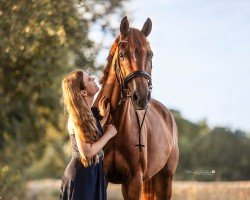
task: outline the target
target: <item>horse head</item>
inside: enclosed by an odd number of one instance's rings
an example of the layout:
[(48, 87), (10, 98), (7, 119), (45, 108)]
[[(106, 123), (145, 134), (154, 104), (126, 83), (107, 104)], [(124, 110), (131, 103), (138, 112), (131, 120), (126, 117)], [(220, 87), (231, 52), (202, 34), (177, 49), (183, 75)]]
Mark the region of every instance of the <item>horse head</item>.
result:
[(151, 95), (152, 83), (151, 79), (152, 63), (153, 52), (152, 51), (147, 40), (147, 36), (151, 33), (152, 23), (149, 17), (144, 24), (143, 28), (140, 30), (133, 28), (129, 28), (129, 23), (126, 16), (121, 20), (120, 29), (120, 35), (116, 39), (113, 44), (109, 52), (108, 62), (104, 71), (104, 74), (99, 83), (102, 84), (102, 89), (98, 95), (96, 99), (95, 106), (102, 96), (106, 96), (111, 102), (111, 106), (114, 110), (116, 107), (121, 96), (124, 98), (131, 97), (134, 108), (138, 110), (145, 109), (151, 99)]
[(148, 18), (144, 24), (141, 30), (129, 27), (129, 23), (126, 16), (121, 20), (120, 29), (120, 34), (118, 42), (118, 55), (116, 67), (116, 75), (118, 78), (123, 90), (131, 97), (134, 107), (139, 110), (146, 108), (151, 98), (151, 94), (152, 84), (151, 80), (152, 62), (153, 53), (150, 47), (146, 37), (150, 34), (152, 27), (152, 21)]

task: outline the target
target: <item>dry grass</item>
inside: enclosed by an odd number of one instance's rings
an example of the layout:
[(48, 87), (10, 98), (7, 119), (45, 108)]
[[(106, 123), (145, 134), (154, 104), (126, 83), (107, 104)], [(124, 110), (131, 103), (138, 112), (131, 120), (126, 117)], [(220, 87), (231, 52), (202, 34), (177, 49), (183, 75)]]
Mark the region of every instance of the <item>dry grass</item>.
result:
[(175, 181), (173, 185), (173, 200), (226, 200), (250, 200), (250, 182), (189, 182)]
[[(250, 182), (189, 182), (175, 181), (173, 185), (173, 196), (172, 200), (250, 200)], [(49, 200), (55, 200), (59, 199), (60, 180), (55, 180), (45, 179), (47, 180), (34, 181), (30, 181), (27, 185), (27, 200), (40, 200), (44, 199)], [(122, 199), (121, 190), (120, 185), (109, 184), (108, 191), (108, 200), (118, 200)]]

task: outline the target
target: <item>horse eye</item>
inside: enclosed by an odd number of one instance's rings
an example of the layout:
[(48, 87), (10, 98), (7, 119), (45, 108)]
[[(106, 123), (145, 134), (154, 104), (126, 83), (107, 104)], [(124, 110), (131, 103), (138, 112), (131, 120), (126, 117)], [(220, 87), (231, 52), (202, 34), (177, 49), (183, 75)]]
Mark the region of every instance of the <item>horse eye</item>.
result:
[(124, 57), (124, 53), (122, 52), (120, 52), (119, 55), (119, 57), (123, 58)]
[(125, 57), (125, 53), (124, 52), (120, 52), (119, 55), (120, 58), (124, 59)]

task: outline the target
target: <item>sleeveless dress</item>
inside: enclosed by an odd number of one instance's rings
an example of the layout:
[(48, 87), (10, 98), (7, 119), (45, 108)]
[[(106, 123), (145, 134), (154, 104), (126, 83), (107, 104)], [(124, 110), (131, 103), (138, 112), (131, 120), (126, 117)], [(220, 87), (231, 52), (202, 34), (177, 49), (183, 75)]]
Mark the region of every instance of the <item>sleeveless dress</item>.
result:
[[(60, 200), (107, 200), (106, 187), (106, 182), (103, 165), (103, 157), (104, 156), (100, 157), (99, 163), (90, 165), (89, 167), (84, 167), (80, 160), (80, 155), (79, 151), (77, 147), (75, 136), (74, 134), (70, 134), (71, 143), (72, 147), (72, 157), (64, 172), (64, 174), (62, 177), (61, 189)], [(104, 133), (99, 121), (101, 117), (99, 113), (97, 108), (91, 108), (93, 114), (96, 120), (97, 126), (98, 127), (100, 136), (102, 136)]]

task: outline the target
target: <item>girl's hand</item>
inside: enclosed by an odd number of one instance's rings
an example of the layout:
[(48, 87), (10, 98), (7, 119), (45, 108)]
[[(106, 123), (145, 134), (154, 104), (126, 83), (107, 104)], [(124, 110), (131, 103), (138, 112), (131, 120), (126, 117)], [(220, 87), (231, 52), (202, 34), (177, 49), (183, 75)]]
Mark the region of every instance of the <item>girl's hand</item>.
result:
[(115, 126), (114, 126), (111, 124), (109, 124), (106, 129), (106, 133), (110, 135), (111, 138), (115, 136), (117, 134), (117, 130), (116, 130)]
[(107, 120), (110, 113), (110, 104), (109, 99), (104, 96), (100, 99), (100, 100), (98, 104), (99, 106), (100, 113), (103, 117), (104, 118), (100, 121), (101, 123), (101, 125), (103, 128)]
[(107, 115), (107, 117), (108, 117), (110, 110), (110, 106), (109, 99), (104, 96), (103, 96), (98, 103), (99, 111), (100, 109), (100, 113), (105, 119), (105, 115)]

